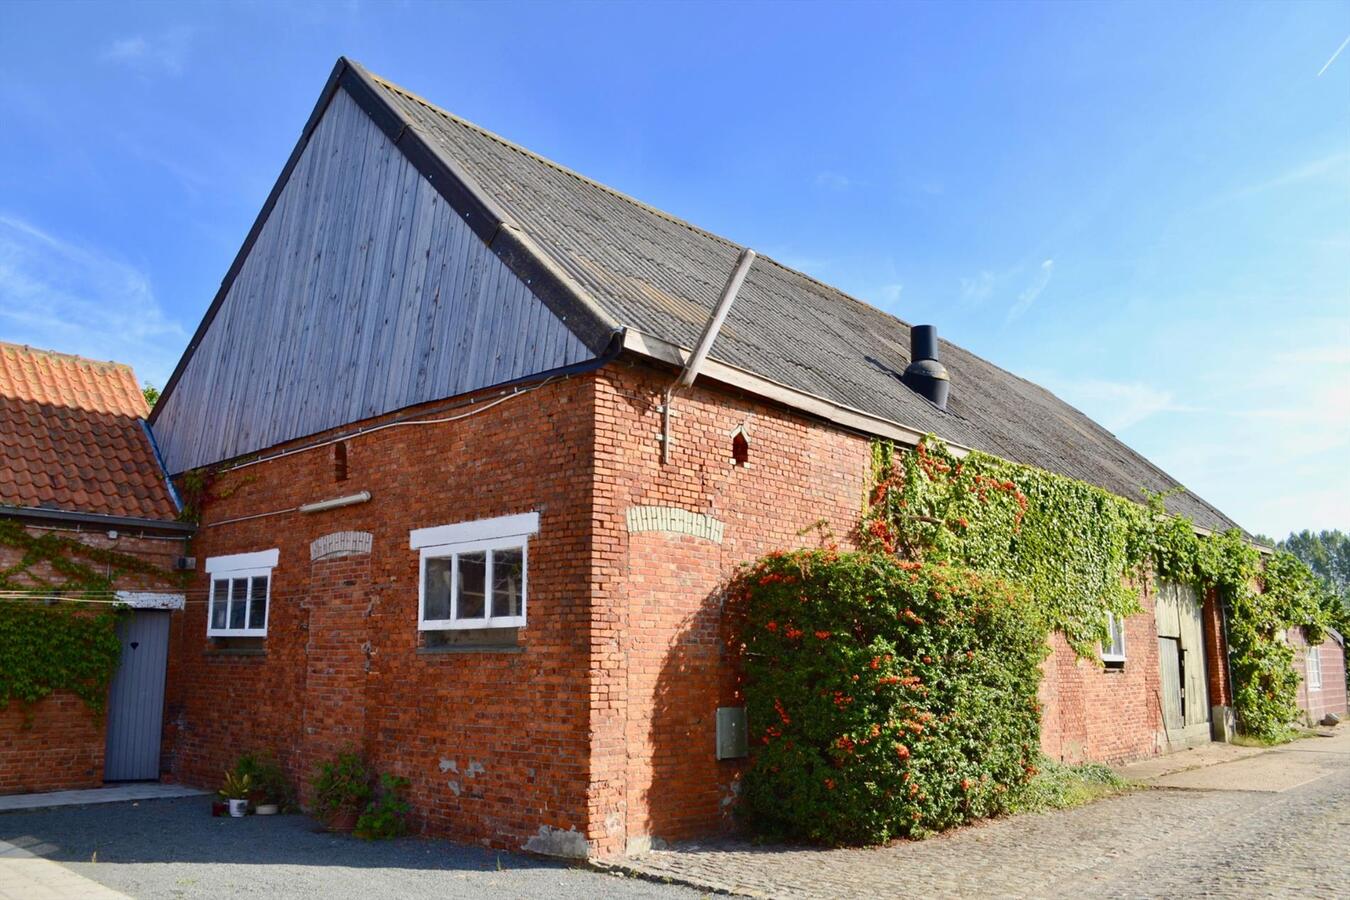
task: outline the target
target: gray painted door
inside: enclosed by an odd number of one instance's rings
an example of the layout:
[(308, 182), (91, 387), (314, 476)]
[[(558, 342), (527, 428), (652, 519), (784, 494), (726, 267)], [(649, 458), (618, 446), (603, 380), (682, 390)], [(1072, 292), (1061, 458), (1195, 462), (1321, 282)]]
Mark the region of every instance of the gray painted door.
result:
[(122, 646), (121, 660), (112, 681), (107, 711), (107, 741), (104, 777), (106, 781), (151, 780), (159, 778), (159, 762), (170, 615), (167, 611), (137, 610), (119, 621), (117, 630)]
[(1158, 637), (1158, 649), (1161, 673), (1161, 687), (1164, 725), (1170, 735), (1181, 732), (1184, 726), (1184, 719), (1182, 710), (1181, 661), (1181, 651), (1178, 639), (1169, 637)]

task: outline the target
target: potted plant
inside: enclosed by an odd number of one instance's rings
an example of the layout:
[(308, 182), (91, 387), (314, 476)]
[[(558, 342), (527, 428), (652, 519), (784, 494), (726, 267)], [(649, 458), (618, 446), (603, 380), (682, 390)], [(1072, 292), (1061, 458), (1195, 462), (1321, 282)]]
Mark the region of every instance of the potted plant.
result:
[(372, 792), (370, 775), (362, 758), (353, 751), (341, 752), (335, 759), (320, 764), (312, 783), (314, 794), (314, 812), (333, 832), (351, 832), (355, 826), (358, 818), (372, 798)]
[(227, 771), (225, 775), (224, 781), (219, 792), (220, 797), (228, 802), (229, 813), (230, 817), (242, 817), (248, 812), (248, 796), (253, 790), (252, 778), (247, 774), (239, 774), (233, 771)]
[(247, 774), (251, 778), (254, 790), (250, 798), (256, 815), (272, 815), (278, 813), (281, 808), (293, 806), (291, 786), (281, 766), (273, 754), (267, 751), (253, 753), (245, 753), (237, 760), (234, 771), (240, 774)]

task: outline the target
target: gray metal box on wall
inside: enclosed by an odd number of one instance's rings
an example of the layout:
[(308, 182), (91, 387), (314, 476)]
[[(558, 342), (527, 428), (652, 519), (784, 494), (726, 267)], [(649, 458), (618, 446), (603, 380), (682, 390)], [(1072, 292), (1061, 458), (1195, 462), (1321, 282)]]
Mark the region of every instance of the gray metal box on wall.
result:
[(746, 757), (748, 753), (747, 724), (747, 715), (744, 707), (721, 707), (717, 709), (716, 726), (716, 758), (720, 760)]

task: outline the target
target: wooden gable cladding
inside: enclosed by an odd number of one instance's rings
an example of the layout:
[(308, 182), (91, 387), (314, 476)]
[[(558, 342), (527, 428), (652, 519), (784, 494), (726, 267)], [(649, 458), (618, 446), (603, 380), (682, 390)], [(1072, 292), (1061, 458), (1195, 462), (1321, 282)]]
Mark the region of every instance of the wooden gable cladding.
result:
[(595, 356), (494, 253), (345, 90), (335, 90), (210, 321), (155, 414), (154, 429), (167, 468), (173, 473), (239, 456), (362, 419), (584, 362)]

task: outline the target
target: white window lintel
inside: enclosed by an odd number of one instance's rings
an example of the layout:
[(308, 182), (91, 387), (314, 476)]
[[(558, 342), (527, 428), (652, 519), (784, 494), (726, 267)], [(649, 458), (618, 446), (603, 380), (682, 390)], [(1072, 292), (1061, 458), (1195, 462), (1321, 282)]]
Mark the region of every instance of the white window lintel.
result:
[(410, 549), (417, 550), (428, 547), (437, 547), (508, 538), (524, 538), (537, 534), (539, 530), (539, 512), (530, 512), (521, 514), (415, 529), (410, 532)]
[(279, 550), (275, 548), (268, 550), (213, 557), (208, 557), (205, 562), (205, 572), (209, 574), (233, 572), (245, 570), (271, 569), (277, 566), (279, 558)]

